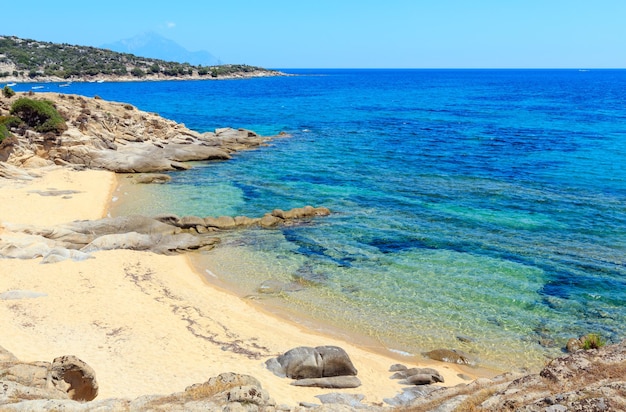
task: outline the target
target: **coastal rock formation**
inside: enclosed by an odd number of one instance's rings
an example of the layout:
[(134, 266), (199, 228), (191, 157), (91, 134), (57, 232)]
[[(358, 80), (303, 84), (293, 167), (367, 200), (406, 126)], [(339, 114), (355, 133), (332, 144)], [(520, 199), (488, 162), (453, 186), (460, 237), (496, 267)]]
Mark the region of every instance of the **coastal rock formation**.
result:
[(184, 229), (195, 229), (199, 232), (205, 231), (226, 230), (253, 226), (258, 225), (262, 227), (267, 228), (293, 224), (297, 220), (321, 216), (327, 216), (331, 214), (329, 208), (321, 207), (306, 206), (301, 208), (296, 208), (286, 211), (276, 209), (270, 213), (266, 213), (262, 218), (252, 218), (244, 216), (230, 217), (232, 216), (207, 217), (203, 218), (195, 216), (189, 216), (179, 217), (175, 215), (163, 215), (155, 217), (159, 221)]
[[(3, 223), (7, 232), (0, 235), (0, 257), (27, 259), (43, 257), (43, 263), (52, 263), (67, 259), (82, 260), (89, 258), (90, 253), (101, 250), (125, 249), (151, 251), (155, 253), (168, 255), (182, 253), (187, 251), (210, 250), (220, 242), (220, 238), (208, 236), (210, 232), (251, 226), (257, 224), (262, 225), (262, 218), (232, 217), (227, 216), (202, 218), (193, 216), (178, 217), (174, 215), (159, 216), (152, 218), (136, 215), (102, 219), (91, 221), (77, 221), (52, 227), (40, 227)], [(308, 206), (281, 213), (286, 218), (278, 218), (270, 227), (275, 227), (279, 225), (293, 224), (294, 220), (331, 214), (327, 208)]]
[(295, 380), (291, 385), (330, 388), (354, 388), (360, 386), (360, 381), (356, 377), (357, 371), (346, 352), (341, 348), (334, 346), (320, 346), (315, 348), (309, 347), (298, 347), (290, 350), (276, 358), (269, 359), (266, 363), (267, 368), (278, 376), (290, 378)]
[(45, 362), (35, 362), (31, 363), (21, 362), (5, 349), (0, 347), (0, 406), (4, 405), (3, 400), (18, 398), (31, 399), (69, 399), (77, 401), (90, 401), (96, 398), (98, 391), (98, 386), (93, 369), (75, 356), (65, 356), (54, 359), (53, 363)]
[(250, 411), (276, 411), (276, 403), (262, 387), (259, 381), (251, 376), (232, 373), (223, 373), (202, 383), (189, 386), (184, 391), (167, 395), (146, 395), (133, 400), (125, 399), (111, 399), (94, 401), (98, 391), (98, 387), (93, 370), (83, 362), (73, 356), (66, 356), (54, 359), (53, 363), (43, 362), (24, 363), (18, 360), (4, 348), (0, 347), (0, 410), (5, 411), (148, 411), (173, 411), (243, 410)]
[(425, 396), (416, 398), (399, 409), (450, 411), (462, 406), (469, 410), (492, 411), (514, 410), (519, 411), (619, 411), (626, 410), (626, 340), (618, 344), (590, 350), (580, 350), (572, 354), (551, 360), (538, 374), (523, 375), (505, 374), (491, 380), (479, 379), (468, 385), (436, 390)]
[[(27, 130), (13, 130), (16, 137), (5, 139), (0, 146), (0, 160), (21, 167), (37, 167), (53, 164), (109, 170), (120, 173), (140, 173), (184, 170), (190, 167), (186, 162), (204, 160), (228, 160), (234, 152), (259, 147), (271, 139), (260, 136), (254, 132), (243, 129), (221, 128), (213, 132), (201, 133), (190, 130), (183, 125), (163, 118), (157, 114), (140, 111), (131, 105), (106, 101), (96, 98), (50, 93), (38, 93), (33, 99), (45, 99), (52, 102), (66, 121), (68, 128), (59, 137)], [(8, 114), (11, 102), (22, 95), (8, 99), (0, 99), (0, 115)]]
[[(0, 409), (8, 411), (58, 410), (73, 411), (145, 411), (166, 410), (203, 411), (207, 410), (294, 411), (436, 411), (442, 412), (458, 410), (500, 411), (505, 410), (530, 411), (613, 411), (626, 410), (626, 340), (619, 344), (604, 347), (596, 350), (582, 351), (553, 360), (539, 374), (523, 375), (506, 374), (490, 379), (479, 379), (467, 385), (460, 385), (450, 388), (439, 388), (433, 385), (405, 388), (400, 395), (385, 400), (386, 406), (362, 405), (363, 395), (335, 394), (318, 395), (323, 405), (308, 404), (304, 407), (278, 406), (255, 377), (225, 372), (204, 382), (187, 387), (184, 391), (168, 395), (146, 395), (133, 400), (125, 399), (108, 399), (82, 403), (72, 399), (72, 394), (64, 387), (55, 386), (50, 372), (52, 364), (44, 362), (24, 363), (0, 347)], [(317, 358), (311, 350), (295, 349), (288, 358)], [(410, 369), (403, 369), (398, 372), (405, 372)]]

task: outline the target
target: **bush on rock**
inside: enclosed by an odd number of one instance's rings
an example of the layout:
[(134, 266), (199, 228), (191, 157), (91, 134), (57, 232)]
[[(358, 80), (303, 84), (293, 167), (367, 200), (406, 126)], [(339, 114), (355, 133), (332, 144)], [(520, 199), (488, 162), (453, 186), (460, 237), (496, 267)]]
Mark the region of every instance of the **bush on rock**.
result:
[(36, 131), (43, 133), (52, 132), (58, 135), (67, 130), (67, 126), (63, 118), (56, 109), (51, 101), (43, 100), (35, 100), (23, 97), (11, 105), (10, 114), (16, 116)]

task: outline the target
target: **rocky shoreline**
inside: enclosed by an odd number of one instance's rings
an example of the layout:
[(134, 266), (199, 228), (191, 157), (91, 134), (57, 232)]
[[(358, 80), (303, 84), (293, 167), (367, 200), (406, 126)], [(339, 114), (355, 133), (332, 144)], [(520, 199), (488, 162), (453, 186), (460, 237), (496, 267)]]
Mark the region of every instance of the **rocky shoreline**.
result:
[[(424, 386), (411, 386), (395, 397), (384, 400), (388, 405), (373, 406), (362, 403), (363, 395), (336, 392), (317, 396), (323, 404), (302, 403), (296, 407), (278, 404), (255, 377), (233, 373), (223, 373), (204, 382), (189, 386), (184, 391), (165, 395), (148, 395), (133, 399), (114, 399), (96, 400), (98, 385), (94, 370), (75, 356), (56, 357), (53, 362), (22, 362), (0, 346), (0, 409), (4, 411), (184, 411), (283, 411), (302, 412), (307, 411), (328, 412), (351, 411), (491, 411), (495, 412), (504, 410), (561, 412), (570, 411), (626, 411), (626, 340), (619, 344), (586, 351), (580, 350), (573, 354), (552, 360), (537, 374), (522, 375), (506, 374), (490, 379), (478, 379), (469, 384), (448, 388), (439, 388), (429, 385), (442, 379), (434, 369), (410, 369), (403, 365), (391, 365), (389, 373), (396, 372), (389, 379), (403, 378), (410, 383)], [(296, 379), (293, 384), (297, 386), (321, 386), (325, 388), (353, 388), (359, 386), (357, 372), (346, 353), (335, 347), (297, 348), (267, 362), (268, 366), (278, 374)], [(330, 378), (306, 378), (316, 375), (315, 363), (308, 358), (317, 351), (328, 354), (327, 366)]]
[[(213, 77), (209, 75), (200, 75), (196, 72), (182, 76), (170, 76), (162, 74), (155, 74), (147, 73), (140, 77), (129, 75), (108, 75), (102, 74), (69, 79), (52, 76), (38, 76), (34, 79), (27, 76), (8, 76), (2, 79), (2, 84), (19, 83), (60, 83), (64, 84), (71, 83), (119, 82), (165, 81), (177, 81), (228, 80), (247, 79), (265, 77), (291, 76), (293, 75), (273, 70), (255, 70), (246, 72), (237, 72), (230, 74), (223, 74), (218, 77)], [(5, 66), (4, 71), (13, 71), (15, 66)]]
[[(520, 375), (506, 374), (490, 379), (479, 379), (450, 388), (441, 387), (444, 377), (436, 368), (410, 368), (402, 364), (388, 365), (389, 376), (367, 376), (373, 371), (358, 372), (348, 352), (337, 346), (297, 347), (266, 361), (266, 368), (282, 379), (293, 379), (292, 386), (320, 387), (332, 391), (317, 396), (321, 404), (302, 402), (297, 406), (280, 404), (270, 397), (271, 388), (263, 387), (258, 379), (246, 374), (224, 373), (169, 395), (148, 395), (133, 399), (94, 400), (98, 392), (97, 371), (75, 356), (62, 356), (51, 362), (21, 362), (7, 350), (0, 348), (0, 410), (135, 411), (161, 410), (298, 411), (312, 410), (319, 411), (379, 410), (400, 411), (507, 410), (548, 411), (583, 410), (626, 410), (626, 342), (592, 350), (580, 349), (568, 356), (551, 361), (539, 374)], [(236, 152), (266, 146), (274, 139), (288, 136), (263, 137), (249, 130), (225, 128), (208, 133), (199, 133), (154, 114), (141, 111), (131, 105), (57, 93), (42, 93), (28, 98), (49, 100), (65, 120), (68, 129), (59, 134), (37, 132), (30, 129), (14, 130), (15, 135), (0, 142), (0, 178), (29, 181), (39, 168), (63, 167), (74, 170), (99, 169), (119, 173), (140, 173), (132, 176), (139, 183), (160, 183), (168, 177), (157, 172), (189, 169), (189, 161), (205, 160), (228, 161)], [(300, 220), (326, 216), (332, 212), (324, 207), (309, 206), (286, 211), (276, 209), (259, 217), (138, 216), (77, 221), (60, 225), (47, 226), (2, 222), (0, 229), (0, 258), (29, 259), (42, 258), (41, 264), (69, 260), (82, 261), (99, 251), (120, 249), (149, 251), (161, 254), (177, 254), (194, 250), (205, 250), (216, 246), (215, 232), (257, 225), (263, 229), (296, 224)], [(272, 352), (254, 341), (244, 343), (230, 336), (230, 343), (201, 335), (195, 328), (203, 317), (197, 309), (188, 313), (175, 292), (156, 284), (149, 287), (153, 274), (149, 268), (144, 273), (138, 264), (124, 269), (126, 279), (159, 303), (168, 302), (195, 336), (221, 345), (224, 352), (233, 352), (253, 359), (268, 358)], [(401, 393), (376, 404), (362, 402), (363, 395), (342, 390), (360, 388), (361, 380), (373, 378), (379, 382), (396, 380)], [(37, 298), (33, 291), (15, 289), (0, 293), (0, 302)], [(37, 192), (38, 196), (71, 197), (73, 192), (51, 188)], [(26, 94), (0, 99), (0, 116), (7, 115), (12, 102)], [(467, 360), (463, 354), (440, 349), (442, 361)], [(112, 328), (106, 336), (116, 336), (124, 328)], [(103, 328), (99, 322), (92, 321), (96, 328)], [(25, 322), (22, 327), (32, 327), (31, 323)]]

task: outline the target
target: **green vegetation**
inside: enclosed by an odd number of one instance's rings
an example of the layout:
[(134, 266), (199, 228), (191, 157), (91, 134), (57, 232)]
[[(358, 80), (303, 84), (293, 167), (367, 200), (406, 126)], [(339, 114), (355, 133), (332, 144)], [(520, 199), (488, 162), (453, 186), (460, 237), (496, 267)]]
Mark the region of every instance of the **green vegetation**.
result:
[(51, 101), (43, 100), (35, 100), (23, 97), (11, 104), (10, 114), (15, 116), (32, 128), (36, 131), (43, 133), (51, 132), (58, 135), (67, 130), (67, 126), (63, 118), (56, 109)]
[(0, 124), (0, 143), (6, 138), (10, 136), (11, 135), (7, 128), (4, 124)]
[[(65, 44), (58, 44), (18, 38), (13, 36), (0, 36), (0, 63), (16, 65), (11, 75), (16, 76), (27, 76), (34, 80), (43, 77), (57, 77), (65, 79), (75, 78), (79, 79), (100, 76), (124, 76), (130, 74), (137, 77), (143, 77), (147, 74), (174, 77), (188, 76), (196, 73), (201, 76), (209, 74), (213, 77), (225, 76), (256, 71), (269, 71), (261, 68), (244, 65), (224, 65), (208, 67), (193, 66), (188, 63), (169, 62), (157, 59), (145, 58), (126, 53), (120, 53), (98, 48)], [(0, 77), (8, 77), (10, 72), (2, 72)]]
[(591, 333), (581, 338), (582, 346), (583, 350), (598, 349), (606, 345), (606, 343), (599, 334)]
[(23, 123), (19, 118), (12, 116), (0, 116), (0, 143), (6, 138), (12, 136), (10, 131), (12, 127), (17, 127)]
[(7, 98), (10, 98), (14, 96), (15, 94), (14, 90), (9, 87), (10, 86), (5, 86), (3, 89), (3, 96)]

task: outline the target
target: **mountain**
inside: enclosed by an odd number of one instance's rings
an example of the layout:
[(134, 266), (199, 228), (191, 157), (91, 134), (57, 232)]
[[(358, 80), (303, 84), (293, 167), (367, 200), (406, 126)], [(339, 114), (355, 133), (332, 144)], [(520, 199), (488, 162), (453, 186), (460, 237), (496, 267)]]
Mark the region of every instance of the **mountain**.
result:
[(189, 63), (196, 66), (210, 66), (218, 64), (218, 59), (206, 51), (189, 51), (175, 42), (156, 33), (152, 32), (146, 32), (137, 36), (101, 46), (103, 48), (122, 53), (130, 53), (139, 56), (181, 63)]

